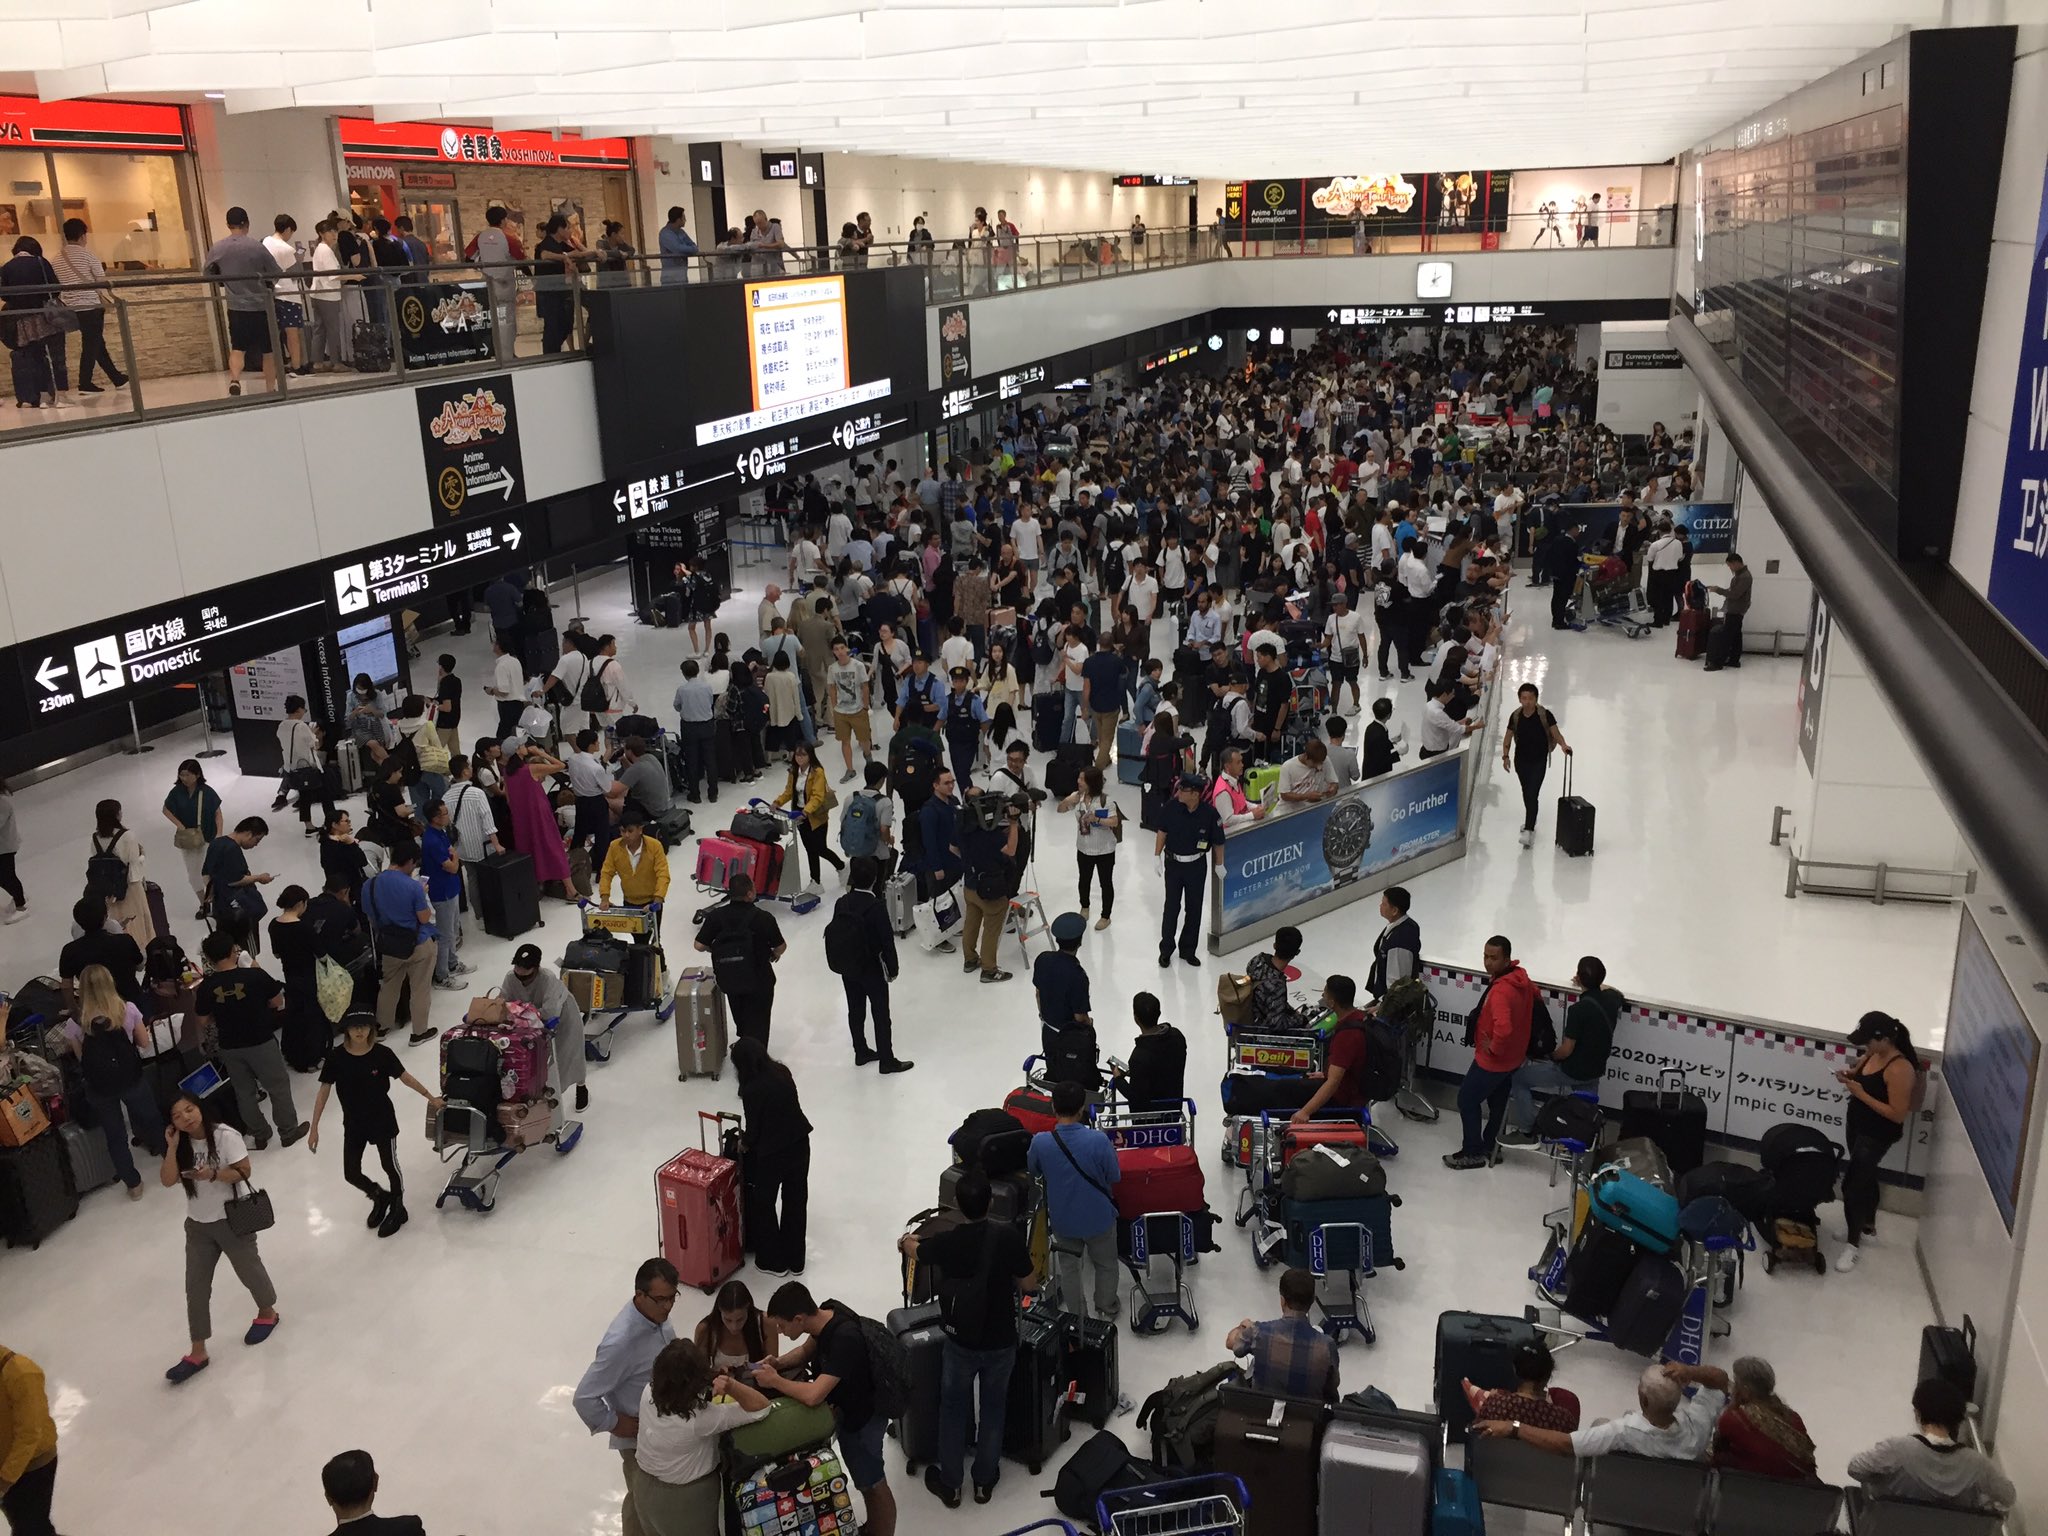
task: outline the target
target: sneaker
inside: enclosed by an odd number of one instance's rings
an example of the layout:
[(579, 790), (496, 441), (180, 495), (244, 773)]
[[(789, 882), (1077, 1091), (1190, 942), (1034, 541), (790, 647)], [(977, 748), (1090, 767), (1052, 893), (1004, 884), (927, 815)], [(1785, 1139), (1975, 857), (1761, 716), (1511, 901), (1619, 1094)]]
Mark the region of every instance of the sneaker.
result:
[(842, 785), (853, 782), (856, 778), (856, 773), (849, 767), (841, 776), (838, 782)]
[(878, 1071), (884, 1075), (891, 1075), (909, 1071), (914, 1068), (915, 1063), (907, 1060), (893, 1058), (882, 1061)]
[(238, 381), (231, 381), (228, 385), (228, 392), (229, 396), (234, 397), (240, 396), (242, 392), (242, 384)]
[(959, 1490), (946, 1487), (941, 1478), (938, 1468), (933, 1464), (926, 1468), (923, 1478), (924, 1487), (937, 1498), (950, 1510), (959, 1508), (961, 1504), (961, 1495)]
[(1513, 1148), (1533, 1148), (1540, 1144), (1538, 1138), (1530, 1131), (1512, 1128), (1502, 1130), (1498, 1138), (1498, 1146)]
[(977, 1505), (990, 1503), (996, 1489), (994, 1484), (985, 1485), (976, 1484), (974, 1488), (974, 1501)]
[(128, 1198), (132, 1201), (140, 1201), (144, 1196), (143, 1186), (139, 1183), (128, 1187)]
[(1106, 930), (1111, 924), (1111, 919), (1107, 914), (1097, 920), (1094, 926), (1097, 931)]
[(994, 971), (983, 972), (980, 979), (984, 984), (1002, 982), (1012, 978), (1013, 973), (999, 969)]
[(972, 973), (977, 972), (980, 968), (978, 962), (970, 957), (965, 960), (963, 964), (963, 973)]
[(1856, 1245), (1845, 1246), (1837, 1258), (1834, 1265), (1835, 1272), (1845, 1274), (1855, 1270), (1860, 1257), (1860, 1250)]
[(28, 909), (24, 907), (18, 907), (4, 919), (0, 921), (10, 925), (26, 919), (29, 914)]
[(422, 1044), (434, 1038), (439, 1034), (439, 1030), (431, 1028), (425, 1031), (410, 1033), (407, 1044), (415, 1046)]
[(458, 960), (451, 966), (450, 975), (455, 976), (470, 975), (475, 973), (476, 968), (471, 964)]
[(933, 953), (951, 954), (956, 952), (956, 947), (952, 942), (942, 940), (938, 945), (934, 946)]
[(452, 973), (436, 980), (432, 984), (434, 988), (440, 990), (459, 991), (466, 990), (465, 983)]
[(1519, 836), (1520, 846), (1524, 848), (1529, 848), (1533, 846), (1533, 829), (1524, 827), (1520, 832)]
[(1444, 1166), (1455, 1171), (1465, 1171), (1487, 1166), (1489, 1160), (1484, 1154), (1462, 1152), (1447, 1155), (1442, 1158)]
[(760, 1275), (775, 1278), (785, 1278), (789, 1277), (789, 1271), (758, 1264), (755, 1268)]

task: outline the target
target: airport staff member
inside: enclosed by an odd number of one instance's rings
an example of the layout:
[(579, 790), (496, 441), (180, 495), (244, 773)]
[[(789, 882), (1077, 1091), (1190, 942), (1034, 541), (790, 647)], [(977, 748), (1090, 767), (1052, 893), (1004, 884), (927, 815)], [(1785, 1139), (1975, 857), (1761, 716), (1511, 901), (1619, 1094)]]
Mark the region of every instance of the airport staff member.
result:
[(1204, 781), (1199, 774), (1182, 774), (1175, 793), (1160, 813), (1160, 825), (1155, 837), (1155, 863), (1163, 870), (1166, 892), (1158, 962), (1163, 969), (1170, 964), (1176, 945), (1175, 924), (1180, 919), (1178, 947), (1181, 958), (1190, 965), (1201, 964), (1197, 948), (1209, 864), (1222, 869), (1225, 836), (1220, 816), (1203, 795)]

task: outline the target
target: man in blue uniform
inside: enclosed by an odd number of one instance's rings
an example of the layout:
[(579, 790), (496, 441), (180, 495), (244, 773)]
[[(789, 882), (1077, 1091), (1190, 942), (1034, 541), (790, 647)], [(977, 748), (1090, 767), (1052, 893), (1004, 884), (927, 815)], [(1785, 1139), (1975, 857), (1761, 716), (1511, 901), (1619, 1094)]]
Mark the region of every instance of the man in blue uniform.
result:
[(1205, 781), (1199, 774), (1182, 774), (1175, 794), (1160, 813), (1160, 826), (1155, 837), (1155, 861), (1162, 868), (1165, 880), (1165, 901), (1159, 955), (1161, 969), (1169, 966), (1176, 946), (1175, 927), (1179, 919), (1178, 949), (1182, 960), (1193, 966), (1201, 963), (1197, 949), (1209, 865), (1222, 869), (1225, 836), (1220, 817), (1203, 795)]

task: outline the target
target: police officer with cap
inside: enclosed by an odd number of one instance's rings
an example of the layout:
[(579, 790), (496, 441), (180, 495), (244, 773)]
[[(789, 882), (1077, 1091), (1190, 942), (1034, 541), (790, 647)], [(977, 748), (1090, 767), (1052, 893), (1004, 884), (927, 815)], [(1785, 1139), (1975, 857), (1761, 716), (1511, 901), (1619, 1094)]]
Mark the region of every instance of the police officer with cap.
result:
[(1162, 868), (1165, 880), (1165, 901), (1159, 955), (1160, 968), (1169, 966), (1174, 951), (1176, 918), (1180, 919), (1178, 947), (1182, 960), (1193, 966), (1201, 963), (1197, 948), (1209, 865), (1222, 869), (1225, 835), (1220, 816), (1204, 796), (1205, 780), (1198, 774), (1181, 774), (1175, 794), (1160, 812), (1160, 825), (1155, 837), (1155, 863)]
[(557, 1021), (551, 1035), (557, 1085), (562, 1091), (574, 1086), (574, 1108), (580, 1112), (588, 1106), (584, 1054), (585, 1021), (578, 1005), (557, 973), (544, 967), (540, 947), (529, 942), (518, 947), (499, 990), (504, 1001), (530, 1003), (543, 1018)]

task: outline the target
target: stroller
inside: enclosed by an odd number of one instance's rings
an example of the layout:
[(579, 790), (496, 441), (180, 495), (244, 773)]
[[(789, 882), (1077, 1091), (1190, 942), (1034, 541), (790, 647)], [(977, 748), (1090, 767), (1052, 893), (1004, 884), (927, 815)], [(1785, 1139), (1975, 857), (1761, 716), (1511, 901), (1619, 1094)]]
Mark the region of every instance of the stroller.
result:
[(1756, 1224), (1767, 1245), (1763, 1261), (1768, 1274), (1781, 1263), (1810, 1263), (1817, 1273), (1825, 1273), (1827, 1263), (1818, 1243), (1818, 1207), (1835, 1200), (1843, 1149), (1817, 1127), (1794, 1122), (1778, 1125), (1766, 1132), (1760, 1143), (1761, 1164), (1773, 1181)]
[(1652, 627), (1650, 607), (1644, 595), (1633, 583), (1628, 562), (1611, 555), (1580, 571), (1581, 612), (1588, 624), (1618, 628), (1630, 639), (1639, 639), (1648, 634)]

